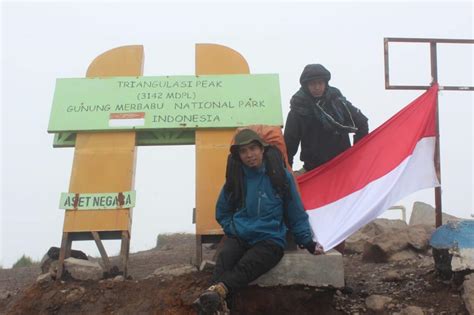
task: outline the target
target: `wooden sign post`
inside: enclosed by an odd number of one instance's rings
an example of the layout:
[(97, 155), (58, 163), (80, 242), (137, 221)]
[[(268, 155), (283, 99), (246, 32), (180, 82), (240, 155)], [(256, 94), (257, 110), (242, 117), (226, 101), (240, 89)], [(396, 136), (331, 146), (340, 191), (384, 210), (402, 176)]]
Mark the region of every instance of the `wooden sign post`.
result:
[[(133, 190), (135, 169), (136, 151), (135, 141), (136, 131), (126, 131), (124, 132), (83, 133), (77, 133), (75, 143), (75, 150), (69, 189), (69, 192), (77, 194), (93, 192), (97, 193), (120, 192)], [(58, 269), (58, 279), (62, 277), (64, 259), (70, 256), (72, 241), (77, 240), (95, 240), (105, 266), (110, 270), (111, 266), (105, 250), (100, 239), (121, 239), (121, 245), (121, 270), (126, 277), (130, 243), (132, 208), (116, 210), (65, 211), (65, 215)], [(126, 46), (111, 50), (99, 56), (92, 62), (87, 71), (86, 77), (139, 76), (143, 74), (143, 64), (144, 54), (142, 46)]]
[(66, 209), (60, 254), (58, 275), (62, 275), (64, 259), (70, 256), (72, 240), (95, 240), (107, 272), (112, 268), (101, 239), (118, 239), (122, 240), (120, 270), (126, 277), (131, 233), (132, 213), (135, 197), (134, 187), (136, 145), (196, 144), (196, 262), (200, 264), (202, 257), (202, 243), (216, 242), (224, 234), (215, 219), (215, 203), (225, 178), (225, 166), (232, 136), (237, 127), (259, 124), (282, 126), (281, 100), (277, 75), (250, 75), (247, 63), (239, 53), (227, 47), (211, 44), (196, 44), (196, 76), (142, 77), (143, 61), (143, 46), (126, 46), (110, 50), (94, 60), (87, 72), (87, 79), (58, 79), (48, 128), (48, 132), (55, 133), (54, 147), (75, 147), (74, 159), (69, 192), (62, 195), (60, 208)]

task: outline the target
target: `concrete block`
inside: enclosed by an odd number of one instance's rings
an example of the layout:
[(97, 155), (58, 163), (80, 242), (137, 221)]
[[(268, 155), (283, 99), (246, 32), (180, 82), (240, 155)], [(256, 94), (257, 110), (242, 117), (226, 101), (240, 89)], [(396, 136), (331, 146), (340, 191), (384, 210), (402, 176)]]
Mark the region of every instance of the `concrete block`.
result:
[(316, 287), (330, 287), (341, 288), (345, 286), (344, 279), (344, 275), (343, 260), (342, 256), (339, 252), (332, 250), (323, 255), (312, 255), (304, 250), (286, 252), (282, 259), (274, 268), (251, 283), (251, 284), (264, 287), (273, 286), (306, 285)]

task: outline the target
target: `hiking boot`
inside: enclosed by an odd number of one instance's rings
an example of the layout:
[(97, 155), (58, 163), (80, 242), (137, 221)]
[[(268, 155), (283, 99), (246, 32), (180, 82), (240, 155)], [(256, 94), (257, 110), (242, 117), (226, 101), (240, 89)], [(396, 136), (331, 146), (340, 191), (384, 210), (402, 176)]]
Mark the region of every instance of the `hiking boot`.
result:
[(224, 284), (219, 283), (210, 287), (204, 292), (193, 302), (193, 306), (197, 309), (199, 315), (226, 315), (230, 314), (225, 298), (227, 294), (227, 289)]

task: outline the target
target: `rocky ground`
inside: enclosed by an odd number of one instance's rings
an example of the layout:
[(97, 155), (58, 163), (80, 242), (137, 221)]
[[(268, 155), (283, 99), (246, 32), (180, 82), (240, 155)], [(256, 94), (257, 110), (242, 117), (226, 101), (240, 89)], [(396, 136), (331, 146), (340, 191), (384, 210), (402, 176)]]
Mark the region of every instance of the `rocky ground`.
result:
[[(430, 232), (423, 234), (424, 228), (414, 228), (383, 220), (372, 223), (348, 241), (344, 261), (346, 287), (340, 289), (299, 286), (266, 288), (250, 287), (236, 294), (231, 300), (232, 314), (458, 314), (468, 314), (463, 297), (462, 277), (443, 279), (436, 271), (431, 251), (423, 241)], [(194, 256), (194, 235), (176, 234), (165, 238), (156, 249), (130, 255), (129, 272), (132, 278), (125, 280), (121, 277), (97, 281), (80, 281), (76, 280), (35, 282), (41, 271), (39, 266), (25, 268), (0, 270), (0, 314), (195, 314), (191, 303), (209, 284), (211, 271), (198, 272), (190, 263)], [(211, 259), (215, 251), (207, 245), (204, 249), (204, 258)], [(398, 241), (390, 242), (395, 236)]]

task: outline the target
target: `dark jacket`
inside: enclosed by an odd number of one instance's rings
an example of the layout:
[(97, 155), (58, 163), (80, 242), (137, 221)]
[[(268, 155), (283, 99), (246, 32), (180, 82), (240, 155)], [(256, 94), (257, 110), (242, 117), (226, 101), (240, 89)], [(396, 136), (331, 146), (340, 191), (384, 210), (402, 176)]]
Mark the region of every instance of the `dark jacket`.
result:
[(322, 67), (326, 71), (321, 65), (309, 65), (304, 70), (300, 80), (302, 87), (293, 96), (290, 102), (290, 111), (287, 118), (284, 133), (289, 163), (293, 166), (293, 158), (301, 141), (301, 153), (300, 158), (304, 163), (304, 169), (310, 170), (330, 160), (350, 147), (349, 133), (354, 132), (354, 144), (368, 133), (368, 120), (360, 110), (347, 101), (338, 89), (328, 85), (323, 96), (316, 98), (311, 95), (306, 86), (309, 77), (314, 78), (319, 70), (316, 66)]
[[(244, 206), (234, 211), (229, 200), (228, 195), (223, 188), (217, 201), (216, 210), (216, 219), (223, 228), (226, 235), (235, 236), (252, 245), (260, 241), (267, 240), (271, 240), (283, 248), (285, 247), (287, 226), (285, 224), (284, 215), (285, 209), (283, 200), (278, 195), (272, 185), (269, 177), (265, 172), (265, 162), (259, 169), (253, 169), (242, 165), (246, 189)], [(286, 169), (285, 171), (286, 177), (289, 183), (290, 196), (288, 199), (286, 209), (286, 221), (295, 238), (297, 244), (304, 245), (310, 243), (312, 239), (312, 233), (307, 214), (304, 209), (292, 176)]]

